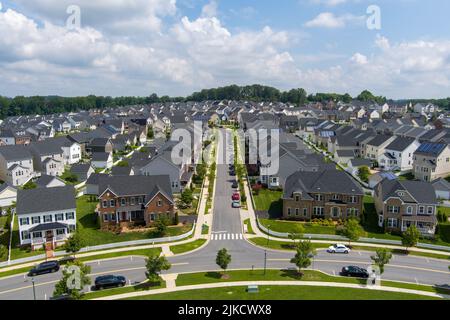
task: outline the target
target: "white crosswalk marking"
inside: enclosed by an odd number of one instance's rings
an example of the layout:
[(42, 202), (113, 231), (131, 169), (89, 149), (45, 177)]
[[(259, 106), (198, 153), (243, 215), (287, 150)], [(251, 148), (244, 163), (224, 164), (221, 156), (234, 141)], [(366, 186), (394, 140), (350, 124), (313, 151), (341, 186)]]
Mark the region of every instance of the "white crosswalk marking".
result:
[(231, 233), (212, 233), (211, 237), (211, 241), (224, 241), (231, 240), (229, 241), (236, 240), (242, 240), (244, 239), (243, 234), (235, 233), (237, 234)]

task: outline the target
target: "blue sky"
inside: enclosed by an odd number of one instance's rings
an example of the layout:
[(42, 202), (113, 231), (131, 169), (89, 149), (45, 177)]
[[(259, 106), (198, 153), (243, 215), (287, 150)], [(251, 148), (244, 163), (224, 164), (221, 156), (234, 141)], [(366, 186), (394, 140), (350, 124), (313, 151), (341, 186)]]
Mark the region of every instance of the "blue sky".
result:
[[(284, 89), (303, 87), (309, 92), (348, 92), (354, 95), (365, 89), (393, 98), (436, 98), (450, 96), (450, 2), (445, 0), (421, 1), (417, 0), (377, 1), (355, 0), (285, 0), (281, 1), (261, 0), (119, 0), (115, 1), (61, 0), (0, 0), (2, 6), (0, 16), (0, 63), (0, 94), (10, 96), (16, 95), (51, 94), (71, 96), (91, 94), (113, 95), (145, 95), (155, 92), (159, 94), (186, 95), (198, 89), (235, 83), (242, 84), (262, 83)], [(78, 4), (81, 11), (81, 29), (72, 30), (66, 29), (67, 5)], [(381, 11), (381, 30), (368, 30), (366, 9), (371, 5), (377, 5)]]

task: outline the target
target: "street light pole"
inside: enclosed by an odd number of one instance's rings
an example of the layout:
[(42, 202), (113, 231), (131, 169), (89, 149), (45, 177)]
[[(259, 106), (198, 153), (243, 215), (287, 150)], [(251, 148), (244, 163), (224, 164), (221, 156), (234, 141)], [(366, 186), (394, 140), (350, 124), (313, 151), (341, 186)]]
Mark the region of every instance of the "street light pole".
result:
[(270, 238), (269, 240), (270, 234), (270, 225), (268, 225), (267, 228), (268, 228), (267, 239), (267, 245), (269, 245), (269, 242)]
[(35, 284), (34, 276), (31, 280), (33, 289), (33, 295), (35, 301), (36, 299)]
[(267, 250), (264, 250), (264, 275), (266, 275), (267, 261)]

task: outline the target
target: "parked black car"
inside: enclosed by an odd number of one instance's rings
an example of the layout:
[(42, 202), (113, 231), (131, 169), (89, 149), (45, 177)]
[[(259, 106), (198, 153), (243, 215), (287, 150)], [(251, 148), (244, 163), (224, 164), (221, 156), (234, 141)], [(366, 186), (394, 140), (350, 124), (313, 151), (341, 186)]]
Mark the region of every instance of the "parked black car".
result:
[(44, 262), (36, 266), (29, 271), (28, 276), (34, 276), (44, 274), (51, 273), (59, 271), (60, 267), (58, 261), (47, 261), (49, 262)]
[(229, 172), (230, 176), (235, 176), (236, 174), (234, 170), (230, 170)]
[(341, 275), (344, 276), (362, 278), (367, 278), (370, 276), (369, 275), (368, 271), (362, 268), (355, 266), (348, 266), (343, 268), (342, 267)]
[(234, 189), (237, 189), (238, 187), (238, 182), (236, 181), (234, 181), (232, 185), (233, 190)]
[(126, 278), (122, 276), (107, 275), (105, 276), (101, 276), (96, 278), (95, 281), (95, 289), (97, 290), (101, 290), (105, 288), (120, 287), (122, 287), (126, 285)]
[(67, 300), (73, 300), (73, 299), (70, 295), (64, 294), (63, 295), (52, 297), (51, 296), (50, 300), (60, 301)]

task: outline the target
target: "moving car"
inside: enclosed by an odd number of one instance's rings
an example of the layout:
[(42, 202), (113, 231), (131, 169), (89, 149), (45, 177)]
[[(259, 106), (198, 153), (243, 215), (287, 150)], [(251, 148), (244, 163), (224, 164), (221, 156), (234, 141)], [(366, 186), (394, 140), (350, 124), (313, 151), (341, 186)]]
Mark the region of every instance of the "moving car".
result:
[(120, 287), (122, 287), (126, 285), (126, 278), (122, 276), (107, 275), (105, 276), (101, 276), (96, 278), (95, 281), (95, 289), (97, 290), (101, 290), (105, 288)]
[(350, 249), (346, 246), (342, 244), (337, 244), (330, 246), (327, 250), (327, 252), (332, 253), (341, 253), (348, 254), (350, 251)]
[(341, 275), (344, 276), (362, 278), (369, 278), (369, 274), (367, 270), (356, 266), (348, 266), (343, 268), (342, 267)]
[(56, 261), (47, 261), (49, 262), (44, 262), (34, 267), (29, 271), (28, 276), (33, 276), (45, 274), (49, 273), (53, 273), (59, 271), (60, 267), (59, 263)]
[(235, 201), (240, 201), (240, 194), (238, 193), (234, 193), (232, 196), (232, 200)]

